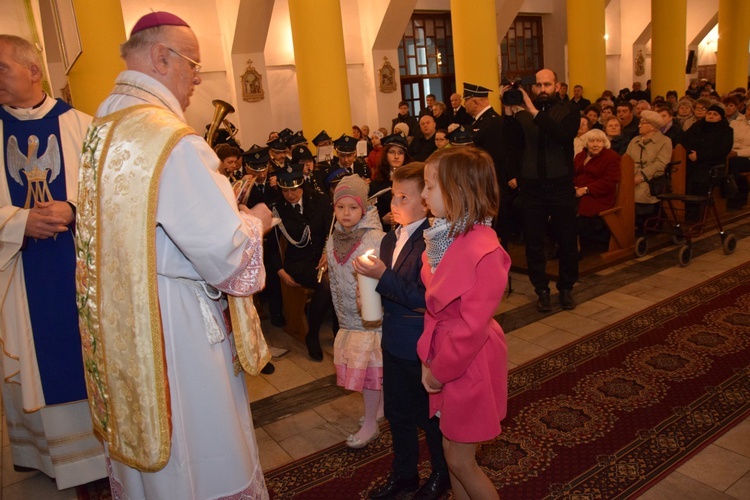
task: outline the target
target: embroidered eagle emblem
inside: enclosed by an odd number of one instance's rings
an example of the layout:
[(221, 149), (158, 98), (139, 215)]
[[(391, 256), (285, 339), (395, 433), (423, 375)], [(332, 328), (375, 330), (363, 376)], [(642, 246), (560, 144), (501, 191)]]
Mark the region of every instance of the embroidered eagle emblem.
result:
[[(34, 135), (28, 137), (28, 155), (24, 155), (19, 148), (17, 138), (13, 135), (8, 139), (7, 150), (8, 168), (10, 176), (20, 185), (24, 184), (21, 175), (22, 171), (28, 181), (27, 195), (24, 208), (29, 208), (32, 195), (35, 203), (44, 202), (53, 200), (48, 184), (54, 181), (61, 172), (61, 154), (57, 138), (53, 133), (48, 136), (46, 152), (38, 158), (39, 144), (39, 138)], [(48, 170), (51, 174), (47, 180)]]

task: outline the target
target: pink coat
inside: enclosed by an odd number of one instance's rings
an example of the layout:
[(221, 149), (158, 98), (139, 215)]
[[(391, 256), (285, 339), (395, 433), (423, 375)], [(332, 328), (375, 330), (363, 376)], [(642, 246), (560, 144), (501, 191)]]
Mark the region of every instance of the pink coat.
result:
[(472, 443), (493, 439), (501, 432), (500, 421), (505, 417), (507, 408), (507, 349), (504, 333), (493, 317), (505, 290), (510, 266), (510, 256), (500, 247), (495, 231), (485, 226), (476, 226), (468, 234), (460, 236), (450, 245), (433, 275), (423, 253), (422, 279), (426, 286), (426, 310), (424, 331), (418, 342), (417, 350), (420, 358), (431, 370), (434, 377), (445, 385), (440, 393), (430, 395), (430, 417), (440, 411), (440, 429), (449, 440)]

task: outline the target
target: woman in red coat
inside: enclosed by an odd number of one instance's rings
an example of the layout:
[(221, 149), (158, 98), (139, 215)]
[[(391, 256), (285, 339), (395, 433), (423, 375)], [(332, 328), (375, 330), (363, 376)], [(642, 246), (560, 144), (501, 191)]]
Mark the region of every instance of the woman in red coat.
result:
[(426, 287), (426, 309), (424, 331), (418, 342), (417, 351), (423, 365), (422, 382), (430, 396), (430, 417), (438, 415), (453, 492), (456, 498), (497, 498), (496, 488), (475, 462), (478, 443), (496, 437), (501, 431), (500, 421), (507, 415), (507, 348), (503, 331), (493, 317), (505, 290), (511, 260), (500, 245), (491, 224), (499, 205), (499, 195), (493, 161), (486, 152), (474, 147), (440, 149), (428, 158), (425, 169), (425, 187), (421, 195), (435, 218), (430, 228), (424, 231), (426, 246), (421, 275)]
[(574, 184), (576, 188), (576, 195), (579, 200), (578, 215), (578, 233), (581, 240), (605, 243), (609, 241), (609, 231), (603, 220), (599, 217), (599, 213), (614, 206), (621, 173), (620, 156), (610, 148), (610, 142), (606, 135), (603, 131), (594, 129), (583, 135), (582, 139), (585, 145), (584, 150), (577, 155), (574, 160), (575, 171)]

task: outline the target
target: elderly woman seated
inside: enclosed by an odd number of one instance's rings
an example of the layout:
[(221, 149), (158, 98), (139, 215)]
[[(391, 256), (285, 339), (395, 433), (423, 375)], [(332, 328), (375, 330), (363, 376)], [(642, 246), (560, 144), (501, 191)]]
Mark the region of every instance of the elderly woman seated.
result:
[(636, 215), (636, 233), (641, 233), (645, 219), (653, 215), (659, 201), (651, 192), (649, 181), (664, 175), (666, 165), (670, 162), (672, 153), (672, 144), (670, 139), (662, 134), (659, 129), (664, 126), (663, 120), (657, 112), (645, 109), (641, 114), (641, 118), (639, 122), (639, 134), (629, 144), (626, 152), (634, 161), (635, 167), (634, 172)]
[(585, 146), (584, 150), (577, 155), (574, 160), (575, 174), (574, 181), (576, 196), (579, 200), (578, 213), (578, 234), (583, 248), (587, 242), (608, 244), (609, 239), (609, 231), (603, 220), (599, 217), (599, 213), (614, 207), (618, 183), (621, 175), (620, 156), (610, 148), (611, 144), (605, 133), (597, 129), (592, 129), (582, 136)]

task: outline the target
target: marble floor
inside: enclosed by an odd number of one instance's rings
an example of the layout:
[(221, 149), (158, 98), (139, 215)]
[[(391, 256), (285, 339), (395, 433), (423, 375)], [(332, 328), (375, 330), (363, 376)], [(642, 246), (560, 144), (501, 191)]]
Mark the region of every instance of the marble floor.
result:
[[(575, 292), (580, 304), (574, 311), (557, 311), (544, 315), (536, 312), (533, 305), (536, 297), (525, 275), (512, 273), (514, 292), (504, 300), (498, 309), (512, 326), (506, 328), (511, 369), (576, 340), (582, 336), (628, 316), (705, 280), (750, 260), (750, 227), (741, 224), (734, 227), (740, 241), (733, 255), (723, 255), (716, 235), (709, 234), (695, 246), (703, 245), (687, 268), (678, 267), (674, 247), (668, 247), (639, 259), (635, 259), (582, 279)], [(264, 320), (263, 325), (271, 346), (289, 349), (288, 354), (273, 360), (276, 370), (272, 375), (261, 375), (248, 380), (248, 391), (252, 403), (262, 467), (266, 470), (283, 465), (345, 440), (348, 434), (356, 432), (363, 409), (361, 395), (335, 389), (331, 383), (335, 371), (332, 364), (332, 333), (328, 325), (321, 334), (326, 355), (323, 364), (308, 359), (304, 345)], [(750, 419), (746, 419), (677, 469), (641, 497), (645, 499), (750, 499)], [(75, 489), (58, 491), (53, 480), (38, 472), (18, 473), (13, 471), (5, 426), (2, 427), (2, 468), (0, 500), (33, 499), (76, 499)], [(638, 266), (659, 271), (632, 273)], [(322, 395), (320, 400), (305, 394)], [(620, 284), (617, 279), (626, 279), (626, 284)], [(610, 281), (616, 285), (604, 286)]]

